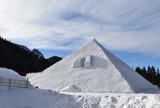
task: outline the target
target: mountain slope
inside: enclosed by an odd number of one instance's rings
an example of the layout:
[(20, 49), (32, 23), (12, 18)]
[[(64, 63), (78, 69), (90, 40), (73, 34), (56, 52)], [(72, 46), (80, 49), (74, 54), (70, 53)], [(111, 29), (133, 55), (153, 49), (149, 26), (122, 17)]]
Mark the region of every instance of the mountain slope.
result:
[(57, 56), (53, 56), (47, 59), (47, 60), (52, 63), (54, 64), (55, 63), (58, 61), (59, 61), (63, 58)]
[[(37, 72), (41, 71), (45, 69), (51, 65), (53, 64), (53, 62), (49, 61), (48, 60), (44, 58), (42, 54), (40, 56), (40, 52), (37, 49), (35, 55), (35, 51), (33, 52), (29, 50), (26, 46), (16, 44), (8, 41), (0, 37), (0, 67), (4, 67), (12, 69), (18, 72), (19, 74), (24, 75), (29, 72)], [(54, 63), (57, 61), (55, 59)], [(38, 51), (39, 53), (37, 53)]]
[(36, 55), (40, 58), (44, 58), (43, 54), (37, 49), (33, 49), (32, 52), (33, 53)]

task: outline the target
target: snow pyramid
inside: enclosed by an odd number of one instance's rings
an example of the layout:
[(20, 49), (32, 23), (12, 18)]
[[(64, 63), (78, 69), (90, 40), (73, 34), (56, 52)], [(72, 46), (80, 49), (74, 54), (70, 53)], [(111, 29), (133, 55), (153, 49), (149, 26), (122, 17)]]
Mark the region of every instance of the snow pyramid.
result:
[(46, 89), (51, 89), (62, 92), (93, 92), (114, 93), (155, 93), (159, 92), (159, 90), (146, 80), (138, 74), (127, 65), (107, 50), (99, 43), (94, 39), (86, 45), (79, 50), (72, 53), (63, 59), (59, 62), (53, 65), (42, 72), (41, 73), (33, 74), (29, 74), (28, 76), (32, 84), (38, 86), (39, 88)]

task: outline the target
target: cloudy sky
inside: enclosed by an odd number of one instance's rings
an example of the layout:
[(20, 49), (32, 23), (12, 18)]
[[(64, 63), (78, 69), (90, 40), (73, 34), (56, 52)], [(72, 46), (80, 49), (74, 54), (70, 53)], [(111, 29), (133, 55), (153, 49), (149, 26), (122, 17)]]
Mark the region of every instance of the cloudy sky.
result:
[(138, 65), (142, 66), (147, 65), (152, 65), (159, 66), (160, 60), (160, 51), (159, 47), (160, 41), (160, 0), (0, 0), (0, 35), (14, 42), (25, 45), (31, 49), (35, 48), (40, 49), (47, 58), (53, 55), (57, 55), (63, 57), (65, 56), (74, 50), (79, 48), (87, 42), (88, 42), (95, 38), (101, 43), (108, 49), (123, 60), (128, 64), (133, 67)]

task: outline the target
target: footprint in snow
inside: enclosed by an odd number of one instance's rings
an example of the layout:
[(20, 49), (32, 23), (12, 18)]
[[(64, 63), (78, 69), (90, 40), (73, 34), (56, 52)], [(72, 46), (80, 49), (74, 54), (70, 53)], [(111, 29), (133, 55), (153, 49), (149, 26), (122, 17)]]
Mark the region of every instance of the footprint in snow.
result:
[(118, 103), (118, 100), (114, 97), (109, 98), (111, 99), (111, 103), (114, 104)]

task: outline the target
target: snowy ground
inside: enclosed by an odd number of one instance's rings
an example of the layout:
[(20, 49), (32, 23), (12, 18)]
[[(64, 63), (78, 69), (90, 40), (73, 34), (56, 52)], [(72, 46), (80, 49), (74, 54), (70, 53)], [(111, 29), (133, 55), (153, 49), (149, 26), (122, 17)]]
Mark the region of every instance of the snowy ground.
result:
[(95, 93), (59, 93), (54, 91), (48, 90), (41, 90), (33, 88), (25, 89), (27, 88), (22, 88), (18, 89), (13, 89), (9, 91), (7, 90), (0, 90), (0, 108), (160, 108), (160, 95), (146, 94), (119, 94)]

